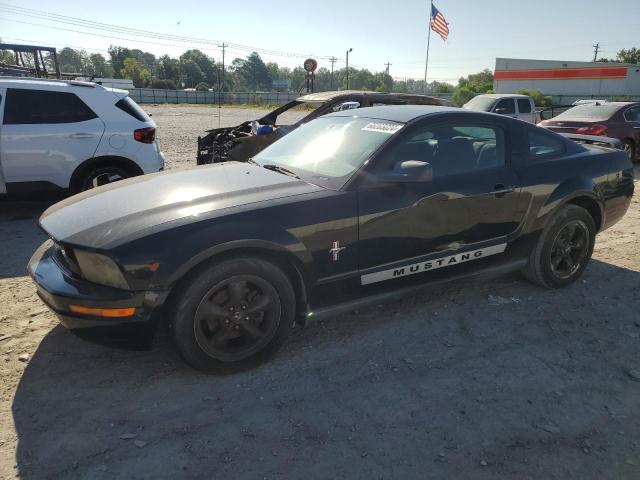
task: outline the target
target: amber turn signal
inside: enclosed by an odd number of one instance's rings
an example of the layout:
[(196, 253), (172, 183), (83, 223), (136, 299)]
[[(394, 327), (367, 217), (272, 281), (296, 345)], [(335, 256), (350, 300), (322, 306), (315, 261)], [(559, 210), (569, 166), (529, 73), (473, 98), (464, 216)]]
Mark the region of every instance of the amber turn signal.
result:
[(135, 315), (136, 307), (116, 308), (94, 308), (75, 305), (70, 305), (70, 310), (75, 313), (103, 317), (112, 318), (127, 317)]

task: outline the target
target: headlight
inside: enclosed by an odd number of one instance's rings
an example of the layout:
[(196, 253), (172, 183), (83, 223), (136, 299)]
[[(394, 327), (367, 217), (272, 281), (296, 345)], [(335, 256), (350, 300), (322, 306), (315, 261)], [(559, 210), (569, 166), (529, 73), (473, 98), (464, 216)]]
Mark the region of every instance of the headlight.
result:
[(129, 288), (127, 283), (119, 267), (112, 259), (107, 256), (93, 252), (84, 251), (76, 248), (74, 252), (82, 277), (91, 282), (116, 288), (125, 289)]

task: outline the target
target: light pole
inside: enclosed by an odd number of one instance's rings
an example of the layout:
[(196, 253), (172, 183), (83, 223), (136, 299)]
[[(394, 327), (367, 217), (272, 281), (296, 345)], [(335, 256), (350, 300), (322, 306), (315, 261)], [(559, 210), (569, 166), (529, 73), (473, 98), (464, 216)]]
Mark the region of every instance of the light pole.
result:
[(349, 87), (349, 53), (352, 52), (353, 48), (349, 48), (346, 52), (346, 88), (348, 91)]

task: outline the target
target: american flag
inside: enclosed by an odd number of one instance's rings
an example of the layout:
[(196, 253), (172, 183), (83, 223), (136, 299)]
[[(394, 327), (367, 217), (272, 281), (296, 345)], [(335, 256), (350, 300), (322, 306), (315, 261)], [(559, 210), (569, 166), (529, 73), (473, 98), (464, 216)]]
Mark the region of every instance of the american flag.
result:
[(449, 34), (449, 30), (448, 23), (442, 13), (432, 4), (431, 19), (431, 29), (440, 35), (440, 36), (445, 42)]

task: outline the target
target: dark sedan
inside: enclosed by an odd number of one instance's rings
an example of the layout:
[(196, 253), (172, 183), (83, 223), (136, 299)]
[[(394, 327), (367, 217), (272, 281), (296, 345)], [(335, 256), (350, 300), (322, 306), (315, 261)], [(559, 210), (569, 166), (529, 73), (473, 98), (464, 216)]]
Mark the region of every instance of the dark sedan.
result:
[(40, 296), (67, 327), (86, 332), (153, 330), (160, 324), (168, 325), (181, 354), (192, 366), (207, 371), (241, 370), (266, 358), (282, 344), (295, 321), (393, 295), (428, 282), (458, 278), (480, 272), (521, 270), (528, 279), (547, 288), (564, 287), (579, 278), (590, 261), (596, 234), (619, 221), (628, 209), (633, 191), (633, 166), (622, 151), (600, 147), (584, 147), (545, 129), (498, 115), (431, 106), (397, 106), (341, 111), (309, 122), (261, 152), (250, 163), (230, 162), (137, 177), (71, 197), (45, 211), (39, 223), (51, 238), (33, 256), (28, 266)]
[(556, 132), (595, 136), (600, 136), (619, 139), (623, 144), (626, 152), (633, 161), (640, 155), (640, 102), (597, 102), (579, 105), (571, 108), (551, 119), (542, 121), (538, 125)]

